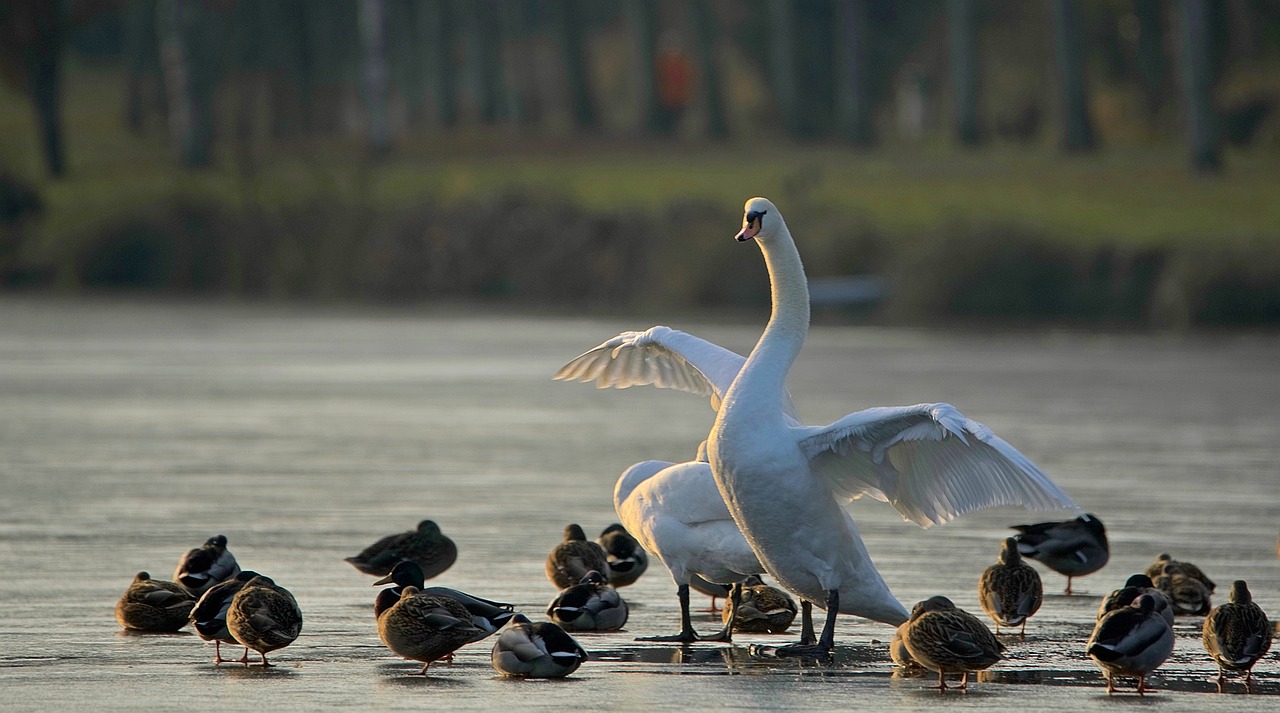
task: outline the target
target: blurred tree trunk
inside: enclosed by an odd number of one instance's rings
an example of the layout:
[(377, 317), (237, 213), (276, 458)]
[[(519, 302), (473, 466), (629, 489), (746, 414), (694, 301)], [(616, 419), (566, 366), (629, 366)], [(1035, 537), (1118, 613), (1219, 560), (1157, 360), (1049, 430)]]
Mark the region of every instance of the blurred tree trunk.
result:
[(369, 152), (376, 157), (389, 153), (391, 145), (388, 108), (389, 100), (389, 80), (386, 29), (387, 9), (385, 0), (360, 0), (359, 11), (359, 21), (363, 52), (362, 84), (364, 89), (366, 112), (368, 122), (366, 139)]
[(31, 17), (34, 36), (23, 47), (29, 89), (32, 97), (40, 132), (46, 166), (52, 176), (60, 178), (66, 174), (64, 141), (62, 128), (61, 61), (67, 33), (66, 0), (37, 0), (31, 4)]
[(1184, 103), (1186, 107), (1191, 161), (1194, 170), (1201, 173), (1212, 173), (1221, 169), (1220, 145), (1215, 119), (1213, 42), (1210, 23), (1210, 9), (1208, 0), (1181, 0), (1181, 62)]
[(1157, 117), (1163, 105), (1167, 91), (1167, 70), (1163, 44), (1164, 26), (1162, 0), (1133, 0), (1133, 10), (1138, 26), (1138, 33), (1135, 62), (1137, 75), (1143, 92), (1147, 114), (1150, 119)]
[[(146, 86), (157, 76), (159, 70), (156, 25), (156, 0), (128, 0), (123, 12), (123, 50), (125, 70), (125, 124), (132, 134), (142, 135), (145, 129), (147, 106)], [(163, 87), (162, 83), (157, 82), (158, 87)]]
[(1052, 0), (1053, 22), (1060, 97), (1060, 116), (1062, 135), (1061, 145), (1064, 151), (1071, 152), (1091, 151), (1096, 148), (1096, 139), (1089, 112), (1085, 75), (1084, 34), (1083, 13), (1080, 0)]
[(579, 130), (594, 130), (598, 124), (586, 47), (583, 34), (582, 0), (559, 0), (554, 19), (554, 30), (561, 49), (565, 70), (565, 79), (571, 103), (571, 111), (575, 125)]
[(481, 123), (492, 124), (497, 120), (499, 103), (498, 90), (500, 68), (494, 40), (496, 23), (492, 21), (493, 6), (489, 0), (467, 0), (460, 5), (463, 13), (461, 28), (466, 55), (465, 74)]
[(389, 0), (387, 8), (388, 15), (386, 23), (387, 39), (387, 55), (389, 66), (389, 81), (392, 95), (398, 95), (403, 100), (408, 121), (415, 124), (422, 116), (425, 103), (425, 81), (417, 49), (424, 40), (418, 34), (420, 27), (417, 15), (421, 12), (420, 3), (409, 0)]
[(875, 143), (872, 101), (868, 79), (867, 23), (868, 19), (866, 0), (838, 0), (836, 8), (836, 38), (835, 47), (837, 61), (835, 91), (838, 130), (842, 137), (856, 146), (869, 147)]
[(272, 135), (278, 138), (297, 133), (310, 135), (315, 129), (314, 92), (308, 47), (310, 43), (313, 8), (300, 0), (262, 0), (260, 9), (267, 27), (272, 28), (264, 48), (266, 64), (271, 68), (271, 89), (269, 96)]
[(631, 23), (634, 53), (634, 78), (641, 117), (640, 125), (645, 133), (656, 135), (670, 134), (675, 127), (671, 115), (660, 104), (657, 69), (658, 13), (658, 0), (628, 0), (626, 7)]
[(419, 24), (419, 35), (425, 52), (424, 71), (428, 91), (434, 103), (437, 120), (442, 127), (454, 127), (457, 122), (457, 97), (453, 48), (453, 19), (451, 10), (446, 0), (425, 0), (419, 8), (417, 16)]
[(157, 4), (157, 30), (163, 70), (169, 102), (169, 125), (170, 137), (181, 165), (190, 168), (208, 167), (212, 162), (213, 120), (212, 113), (213, 68), (207, 40), (208, 22), (201, 0), (160, 0)]
[(502, 93), (504, 97), (504, 115), (516, 129), (532, 123), (535, 115), (528, 89), (532, 84), (532, 68), (526, 45), (529, 39), (528, 24), (523, 0), (497, 0), (500, 31), (498, 51), (502, 69)]
[(785, 129), (794, 137), (799, 137), (803, 132), (798, 87), (798, 75), (796, 63), (795, 30), (796, 21), (793, 0), (768, 0), (768, 24), (772, 26), (772, 31), (769, 35), (770, 43), (768, 50), (771, 81), (773, 86), (775, 100)]
[(710, 139), (723, 139), (729, 135), (724, 105), (722, 79), (720, 74), (718, 45), (719, 29), (714, 12), (709, 0), (692, 0), (689, 6), (689, 16), (698, 65), (698, 70), (706, 115), (706, 134)]
[(951, 73), (954, 113), (954, 129), (957, 140), (964, 146), (977, 146), (981, 141), (979, 118), (979, 74), (977, 60), (977, 32), (974, 0), (948, 0), (947, 11), (950, 45)]

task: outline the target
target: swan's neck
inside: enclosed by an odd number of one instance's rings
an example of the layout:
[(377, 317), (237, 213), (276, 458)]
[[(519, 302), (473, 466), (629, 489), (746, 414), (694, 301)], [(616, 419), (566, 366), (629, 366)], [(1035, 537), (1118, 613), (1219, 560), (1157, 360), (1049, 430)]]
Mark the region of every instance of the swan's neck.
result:
[(760, 405), (780, 413), (786, 377), (807, 336), (810, 314), (808, 286), (800, 255), (784, 222), (777, 236), (768, 241), (759, 241), (770, 279), (772, 310), (768, 324), (750, 355), (734, 385), (739, 398), (750, 393), (756, 399), (766, 400)]

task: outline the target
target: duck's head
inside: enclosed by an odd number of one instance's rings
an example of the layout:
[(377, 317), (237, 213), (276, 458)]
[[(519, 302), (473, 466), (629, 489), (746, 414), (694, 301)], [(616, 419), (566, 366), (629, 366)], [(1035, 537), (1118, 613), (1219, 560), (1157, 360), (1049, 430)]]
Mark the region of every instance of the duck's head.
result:
[(220, 549), (225, 549), (228, 543), (226, 536), (221, 534), (218, 534), (208, 539), (204, 545)]
[(393, 583), (401, 587), (412, 586), (421, 587), (425, 579), (424, 572), (417, 563), (409, 560), (402, 560), (396, 564), (388, 575), (374, 582), (371, 586), (379, 586)]
[(236, 575), (234, 579), (241, 582), (248, 582), (257, 577), (262, 576), (255, 571), (249, 570), (243, 570)]
[(1149, 614), (1155, 610), (1156, 602), (1155, 595), (1149, 594), (1143, 594), (1135, 599), (1130, 606), (1139, 610), (1144, 614)]
[(419, 534), (425, 535), (431, 537), (436, 537), (441, 535), (441, 531), (437, 524), (431, 520), (423, 520), (418, 525), (416, 529)]
[(586, 541), (586, 536), (584, 531), (580, 525), (576, 524), (569, 524), (564, 531), (564, 541)]
[(401, 592), (401, 600), (406, 599), (418, 595), (421, 591), (419, 588), (411, 585), (403, 588)]
[(140, 582), (147, 581), (151, 579), (149, 572), (145, 571), (140, 571), (135, 574), (133, 581), (135, 582)]
[(1144, 588), (1151, 588), (1154, 586), (1152, 581), (1147, 575), (1139, 573), (1130, 576), (1125, 583), (1125, 587)]
[(919, 602), (913, 607), (910, 619), (914, 620), (926, 613), (937, 611), (948, 611), (956, 609), (955, 605), (948, 597), (938, 595)]
[(594, 570), (590, 570), (582, 578), (579, 583), (590, 585), (594, 587), (599, 587), (607, 585), (607, 580), (602, 574)]
[(1234, 604), (1246, 604), (1251, 603), (1252, 599), (1251, 594), (1245, 581), (1243, 580), (1235, 580), (1232, 585), (1229, 597), (1229, 601)]
[(275, 583), (273, 579), (264, 575), (258, 574), (247, 581), (244, 587), (261, 586), (275, 586)]
[(999, 562), (1006, 565), (1013, 565), (1021, 562), (1021, 556), (1018, 550), (1018, 540), (1013, 537), (1009, 537), (1004, 540), (1001, 551), (999, 555)]
[(624, 534), (629, 534), (621, 523), (614, 523), (604, 529), (601, 534), (601, 537), (614, 532), (620, 532)]
[(743, 242), (753, 239), (761, 241), (766, 241), (779, 234), (784, 224), (779, 211), (769, 200), (761, 197), (756, 197), (748, 200), (744, 206), (743, 228), (736, 236), (736, 241)]

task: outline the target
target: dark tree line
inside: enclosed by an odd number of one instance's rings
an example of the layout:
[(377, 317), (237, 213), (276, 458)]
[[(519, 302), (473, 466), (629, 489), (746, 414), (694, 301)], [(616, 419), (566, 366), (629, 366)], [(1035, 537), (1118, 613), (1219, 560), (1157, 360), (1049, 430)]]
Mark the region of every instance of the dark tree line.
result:
[[(61, 126), (62, 60), (77, 13), (118, 15), (127, 124), (136, 133), (164, 126), (180, 164), (194, 168), (211, 165), (225, 125), (243, 140), (265, 122), (272, 137), (309, 136), (352, 128), (354, 114), (371, 155), (385, 155), (395, 149), (392, 97), (402, 102), (407, 122), (451, 129), (467, 124), (508, 124), (523, 133), (537, 133), (552, 103), (559, 102), (578, 134), (610, 134), (598, 95), (599, 37), (627, 37), (626, 59), (633, 92), (635, 133), (668, 137), (691, 115), (707, 139), (724, 139), (735, 131), (723, 60), (732, 51), (753, 64), (779, 130), (798, 140), (836, 140), (871, 148), (904, 64), (944, 37), (945, 95), (956, 143), (975, 147), (989, 138), (983, 93), (984, 54), (1010, 6), (997, 0), (688, 0), (252, 0), (10, 0), (0, 4), (0, 54), (6, 78), (30, 97), (50, 174), (60, 177), (68, 168)], [(1130, 69), (1151, 114), (1159, 113), (1175, 87), (1180, 93), (1192, 165), (1199, 171), (1214, 171), (1221, 165), (1221, 110), (1215, 94), (1222, 72), (1222, 27), (1280, 21), (1253, 0), (1130, 0), (1125, 12), (1137, 35)], [(1070, 153), (1095, 150), (1100, 140), (1090, 109), (1088, 59), (1097, 52), (1090, 17), (1100, 6), (1076, 0), (1050, 0), (1040, 8), (1046, 22), (1046, 88), (1051, 88), (1061, 149)], [(543, 39), (556, 55), (554, 82), (536, 76), (527, 52)], [(231, 105), (235, 121), (215, 115)]]

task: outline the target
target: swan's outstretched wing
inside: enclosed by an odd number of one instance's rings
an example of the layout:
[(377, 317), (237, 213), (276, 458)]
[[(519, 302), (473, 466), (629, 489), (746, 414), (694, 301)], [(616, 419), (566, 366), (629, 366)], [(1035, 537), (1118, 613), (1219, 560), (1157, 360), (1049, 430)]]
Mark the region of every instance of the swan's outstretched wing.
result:
[(854, 499), (866, 494), (892, 504), (904, 517), (924, 527), (946, 522), (966, 512), (994, 506), (1010, 505), (1036, 509), (1069, 509), (1079, 512), (1078, 506), (1029, 459), (978, 422), (966, 418), (949, 404), (939, 403), (900, 407), (884, 407), (855, 412), (825, 427), (801, 427), (794, 429), (801, 449), (810, 460), (813, 471), (826, 479), (839, 498)]
[[(734, 352), (684, 332), (663, 326), (656, 326), (642, 332), (623, 332), (565, 364), (554, 376), (555, 380), (594, 382), (598, 388), (612, 387), (622, 389), (640, 385), (653, 385), (710, 397), (713, 409), (718, 410), (720, 402), (745, 362), (745, 358)], [(789, 417), (796, 419), (796, 413), (790, 394), (784, 396), (784, 410)]]

